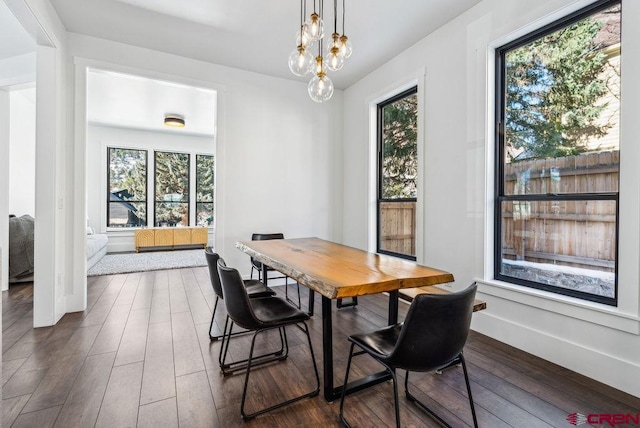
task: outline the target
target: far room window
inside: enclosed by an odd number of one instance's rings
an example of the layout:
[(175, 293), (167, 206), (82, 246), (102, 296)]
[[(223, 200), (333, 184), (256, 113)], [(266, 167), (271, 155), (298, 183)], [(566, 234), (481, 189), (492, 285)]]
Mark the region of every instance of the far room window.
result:
[(415, 260), (416, 256), (417, 147), (417, 88), (414, 87), (377, 105), (378, 175), (377, 233), (377, 252)]
[(617, 276), (619, 178), (620, 41), (620, 1), (600, 1), (498, 49), (496, 69), (497, 73), (496, 125), (495, 278), (517, 284), (611, 305), (617, 305)]
[(190, 155), (185, 153), (165, 152), (155, 152), (155, 226), (189, 226), (189, 183)]
[(214, 156), (208, 155), (196, 155), (196, 224), (202, 226), (209, 226), (213, 225), (214, 207), (213, 197), (214, 193)]
[(147, 212), (146, 208), (147, 198), (147, 151), (121, 148), (108, 148), (108, 180), (109, 186), (107, 198), (108, 205), (107, 214), (107, 227), (136, 227), (147, 226)]

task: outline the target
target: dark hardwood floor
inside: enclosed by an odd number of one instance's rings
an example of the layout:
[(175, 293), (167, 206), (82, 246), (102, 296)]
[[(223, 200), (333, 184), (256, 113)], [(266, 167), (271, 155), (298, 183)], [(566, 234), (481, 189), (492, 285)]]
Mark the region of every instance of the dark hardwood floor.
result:
[[(2, 427), (131, 427), (225, 427), (244, 426), (293, 427), (338, 426), (338, 403), (328, 403), (320, 396), (302, 401), (245, 423), (241, 420), (239, 410), (244, 374), (222, 377), (218, 365), (219, 342), (210, 342), (207, 333), (214, 301), (206, 267), (89, 278), (87, 311), (67, 315), (54, 327), (32, 329), (32, 285), (16, 285), (3, 295)], [(476, 333), (471, 334), (465, 350), (480, 427), (568, 427), (567, 416), (572, 413), (640, 413), (639, 399)], [(313, 387), (313, 375), (304, 335), (296, 328), (289, 328), (290, 357), (286, 361), (256, 370), (249, 391), (248, 411)], [(410, 388), (454, 427), (470, 425), (471, 417), (460, 367), (439, 374), (411, 374)], [(334, 345), (337, 384), (343, 380), (348, 350), (347, 335), (384, 326), (387, 308), (385, 295), (361, 297), (357, 308), (334, 309)], [(393, 394), (389, 382), (348, 397), (345, 407), (346, 416), (357, 426), (393, 426)], [(400, 391), (402, 426), (440, 426), (406, 400)], [(321, 320), (318, 313), (309, 323), (318, 364), (321, 369)], [(351, 376), (380, 370), (380, 366), (364, 355), (355, 358)], [(230, 350), (233, 358), (241, 358), (248, 349), (249, 336), (234, 337)], [(264, 351), (276, 345), (278, 339), (272, 335), (259, 342)], [(215, 316), (219, 325), (225, 320), (224, 308)], [(399, 372), (399, 382), (404, 383), (404, 372)], [(406, 314), (407, 305), (401, 305), (401, 315)], [(320, 299), (316, 296), (316, 309), (320, 309)]]

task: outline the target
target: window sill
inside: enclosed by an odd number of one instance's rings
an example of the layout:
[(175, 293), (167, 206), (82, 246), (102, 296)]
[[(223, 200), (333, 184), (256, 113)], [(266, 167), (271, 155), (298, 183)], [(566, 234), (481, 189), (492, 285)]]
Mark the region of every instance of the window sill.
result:
[[(133, 235), (136, 230), (141, 230), (149, 228), (153, 227), (146, 227), (138, 227), (116, 228), (111, 228), (107, 227), (104, 231), (99, 233), (117, 234), (128, 235)], [(214, 226), (207, 226), (209, 233), (214, 231)], [(202, 227), (200, 226), (184, 226), (185, 228), (188, 227)], [(160, 228), (158, 227), (154, 227), (152, 228)], [(181, 228), (182, 227), (176, 227)]]
[(478, 291), (484, 294), (566, 316), (576, 319), (638, 335), (640, 335), (640, 317), (636, 314), (622, 312), (619, 308), (544, 291), (495, 280), (487, 280), (475, 279), (481, 286)]

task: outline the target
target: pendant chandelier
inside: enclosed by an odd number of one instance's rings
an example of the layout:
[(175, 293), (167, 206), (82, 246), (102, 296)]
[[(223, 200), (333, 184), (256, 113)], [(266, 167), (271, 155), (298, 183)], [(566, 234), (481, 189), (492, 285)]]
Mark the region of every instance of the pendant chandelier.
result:
[(328, 42), (324, 41), (325, 31), (323, 18), (324, 6), (324, 0), (313, 0), (313, 11), (305, 21), (307, 14), (307, 0), (300, 0), (300, 28), (296, 36), (296, 47), (289, 57), (288, 65), (292, 73), (297, 76), (304, 76), (310, 72), (314, 75), (308, 85), (308, 93), (313, 101), (321, 103), (330, 99), (334, 91), (333, 83), (327, 75), (327, 71), (338, 71), (343, 67), (345, 59), (350, 57), (352, 52), (352, 46), (344, 31), (345, 11), (345, 0), (342, 0), (342, 34), (337, 32), (338, 12), (338, 0), (334, 0), (334, 30)]

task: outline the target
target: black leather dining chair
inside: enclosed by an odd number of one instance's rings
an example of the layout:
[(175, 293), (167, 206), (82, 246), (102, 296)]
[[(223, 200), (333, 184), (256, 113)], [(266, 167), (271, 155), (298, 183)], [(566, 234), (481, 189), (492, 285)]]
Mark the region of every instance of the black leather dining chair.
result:
[[(216, 297), (209, 330), (209, 336), (212, 341), (224, 339), (228, 326), (229, 316), (226, 317), (225, 326), (221, 335), (217, 335), (213, 333), (213, 328), (215, 320), (215, 316), (219, 301), (224, 299), (223, 292), (217, 268), (217, 263), (220, 258), (219, 254), (213, 251), (212, 247), (206, 247), (205, 253), (211, 284)], [(272, 296), (276, 293), (267, 287), (261, 281), (249, 279), (251, 280), (244, 280), (244, 285), (250, 298), (258, 298)], [(242, 332), (238, 332), (235, 334), (242, 334)]]
[[(262, 278), (263, 264), (259, 261), (251, 257), (251, 270), (250, 277), (252, 280), (254, 270), (257, 270), (258, 274), (258, 280), (262, 281), (266, 286), (268, 282), (268, 275), (265, 275), (265, 278)], [(285, 299), (299, 308), (301, 308), (301, 301), (299, 284), (296, 281), (297, 291), (297, 303), (289, 298), (288, 293), (288, 276), (277, 276), (270, 279), (285, 279)], [(253, 241), (265, 240), (284, 239), (284, 233), (253, 233), (252, 236)], [(267, 273), (275, 270), (267, 265)]]
[[(350, 335), (351, 346), (345, 376), (345, 385), (347, 384), (354, 350), (356, 345), (384, 366), (393, 380), (396, 426), (400, 428), (400, 421), (396, 369), (406, 369), (405, 390), (407, 399), (429, 414), (446, 427), (451, 426), (408, 391), (409, 372), (425, 372), (434, 371), (460, 363), (463, 370), (474, 426), (478, 426), (465, 360), (462, 352), (468, 336), (477, 286), (475, 283), (463, 291), (444, 295), (424, 294), (416, 296), (411, 305), (404, 322), (368, 333)], [(346, 427), (350, 426), (344, 415), (345, 390), (343, 389), (340, 405), (340, 420)]]
[[(306, 398), (318, 395), (320, 384), (319, 376), (308, 327), (306, 322), (309, 318), (308, 314), (291, 305), (287, 301), (275, 296), (256, 299), (249, 298), (239, 273), (236, 269), (227, 267), (221, 258), (218, 262), (218, 270), (225, 298), (224, 300), (227, 311), (233, 323), (243, 328), (254, 332), (246, 364), (246, 371), (241, 404), (241, 415), (245, 420)], [(285, 349), (282, 356), (286, 359), (288, 348), (286, 326), (298, 325), (307, 337), (316, 380), (316, 386), (312, 391), (261, 409), (251, 413), (245, 413), (245, 404), (247, 396), (247, 389), (251, 371), (254, 366), (254, 349), (256, 339), (260, 333), (275, 329), (280, 330), (280, 336), (283, 340)]]

